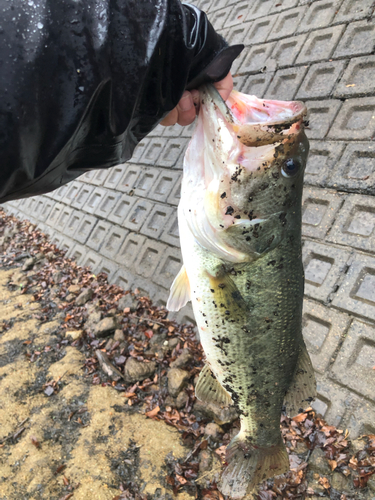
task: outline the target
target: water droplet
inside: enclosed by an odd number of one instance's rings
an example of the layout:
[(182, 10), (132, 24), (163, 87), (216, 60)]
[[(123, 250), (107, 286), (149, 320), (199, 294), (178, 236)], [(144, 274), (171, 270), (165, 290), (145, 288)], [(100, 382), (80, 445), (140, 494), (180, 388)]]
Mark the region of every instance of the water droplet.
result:
[(44, 25), (40, 22), (37, 24), (38, 29), (42, 29)]

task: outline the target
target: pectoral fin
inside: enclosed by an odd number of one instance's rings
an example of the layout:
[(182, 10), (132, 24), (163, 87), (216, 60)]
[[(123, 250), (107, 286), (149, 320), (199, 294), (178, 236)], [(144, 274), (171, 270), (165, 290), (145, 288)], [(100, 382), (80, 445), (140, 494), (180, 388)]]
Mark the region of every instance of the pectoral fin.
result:
[(185, 266), (182, 266), (180, 271), (174, 280), (171, 286), (170, 290), (170, 294), (167, 303), (166, 308), (170, 311), (179, 311), (190, 299), (190, 287), (189, 280), (187, 275)]
[(196, 386), (195, 391), (196, 397), (200, 400), (206, 403), (213, 403), (220, 406), (229, 406), (232, 402), (231, 396), (229, 394), (220, 384), (215, 377), (207, 364), (206, 364), (200, 373)]
[(294, 416), (302, 411), (309, 406), (311, 402), (316, 396), (316, 382), (313, 368), (310, 357), (308, 353), (304, 342), (301, 343), (299, 356), (294, 374), (294, 377), (290, 385), (287, 393), (284, 399), (284, 404), (286, 407), (287, 414), (290, 416)]

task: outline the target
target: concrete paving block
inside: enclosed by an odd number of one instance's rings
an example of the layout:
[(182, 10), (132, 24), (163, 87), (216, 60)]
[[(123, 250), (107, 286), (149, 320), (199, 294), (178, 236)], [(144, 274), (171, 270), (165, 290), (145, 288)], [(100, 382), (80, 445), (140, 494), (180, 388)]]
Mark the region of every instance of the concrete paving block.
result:
[(227, 30), (227, 32), (224, 37), (227, 41), (229, 45), (233, 45), (242, 43), (246, 45), (248, 44), (247, 39), (247, 34), (249, 30), (252, 25), (252, 22), (242, 22)]
[(267, 71), (272, 71), (275, 67), (275, 60), (268, 64), (269, 58), (273, 50), (275, 43), (273, 42), (254, 46), (245, 51), (244, 58), (241, 64), (237, 70), (237, 72), (242, 73), (257, 73), (262, 70)]
[(88, 200), (88, 199), (95, 188), (94, 186), (86, 184), (81, 183), (81, 186), (79, 190), (74, 199), (71, 203), (72, 208), (79, 210), (83, 210), (85, 206)]
[(122, 225), (128, 229), (132, 231), (139, 231), (144, 222), (151, 211), (154, 205), (153, 203), (144, 199), (139, 198), (132, 207), (128, 215), (124, 220)]
[(116, 226), (112, 226), (106, 235), (105, 241), (103, 243), (100, 249), (100, 254), (109, 259), (114, 260), (118, 254), (120, 248), (129, 232), (128, 230)]
[(334, 92), (334, 97), (349, 97), (370, 95), (375, 93), (375, 56), (365, 56), (351, 59), (349, 64), (340, 82), (337, 86)]
[(159, 161), (158, 162), (158, 166), (167, 167), (174, 167), (177, 163), (180, 157), (184, 155), (189, 140), (180, 138), (181, 139), (169, 139), (160, 155)]
[(142, 170), (142, 166), (131, 164), (126, 164), (126, 169), (116, 186), (116, 190), (126, 193), (134, 192), (136, 185), (138, 179)]
[[(57, 220), (58, 220), (64, 207), (66, 206), (61, 203), (55, 203), (46, 221), (46, 223), (54, 228), (56, 227)], [(20, 209), (23, 211), (21, 205)]]
[[(248, 12), (249, 4), (248, 0), (243, 2), (239, 2), (234, 4), (231, 10), (229, 15), (225, 22), (224, 27), (229, 28), (235, 26), (241, 25), (244, 21)], [(245, 43), (244, 41), (239, 43)], [(227, 42), (230, 44), (233, 42)]]
[(375, 402), (375, 370), (373, 369), (375, 360), (375, 328), (358, 320), (354, 320), (338, 353), (336, 360), (331, 369), (331, 377), (346, 387), (366, 397)]
[(293, 35), (298, 29), (299, 32), (299, 27), (302, 20), (306, 11), (306, 7), (296, 7), (298, 8), (291, 9), (281, 13), (278, 15), (278, 19), (269, 35), (267, 40), (270, 41), (282, 38)]
[(165, 127), (160, 124), (159, 124), (146, 136), (151, 137), (159, 137), (162, 135), (165, 128)]
[(356, 142), (348, 145), (340, 161), (334, 171), (331, 178), (328, 183), (330, 186), (347, 191), (355, 191), (370, 194), (375, 194), (375, 144), (372, 142)]
[(326, 60), (330, 58), (337, 45), (346, 26), (344, 25), (341, 25), (319, 30), (310, 33), (296, 61), (297, 64), (304, 64), (319, 61)]
[(331, 175), (334, 168), (342, 154), (346, 143), (333, 141), (318, 141), (312, 140), (310, 143), (310, 150), (307, 165), (305, 172), (305, 184), (319, 185), (325, 187), (329, 178)]
[(337, 213), (345, 199), (341, 192), (339, 195), (336, 191), (310, 187), (304, 189), (302, 200), (302, 236), (323, 239), (332, 226)]
[(66, 257), (70, 257), (69, 256), (70, 251), (78, 244), (73, 240), (63, 235), (61, 239), (55, 237), (55, 241), (52, 242), (61, 250), (65, 252), (66, 252)]
[(159, 239), (164, 242), (170, 245), (178, 247), (180, 246), (179, 233), (178, 222), (177, 211), (174, 211), (168, 222), (165, 227)]
[(122, 193), (107, 189), (101, 201), (95, 209), (94, 213), (98, 218), (103, 219), (107, 219), (109, 215), (112, 211), (117, 202), (121, 196)]
[[(190, 141), (193, 132), (195, 129), (197, 120), (195, 119), (190, 125), (183, 127), (182, 126), (181, 137), (185, 137), (189, 139)], [(181, 169), (182, 167), (182, 163), (181, 158), (180, 156), (178, 163), (181, 163)]]
[(69, 188), (69, 184), (62, 185), (59, 189), (55, 190), (55, 195), (54, 199), (57, 201), (62, 201)]
[[(81, 212), (77, 210), (73, 210), (64, 228), (64, 235), (65, 235), (73, 239), (75, 239), (79, 227), (83, 218), (88, 216), (83, 212)], [(85, 241), (81, 242), (85, 244)]]
[(341, 106), (341, 101), (330, 99), (332, 100), (312, 101), (305, 102), (309, 112), (309, 126), (306, 130), (306, 134), (309, 139), (323, 139), (327, 134)]
[(334, 20), (336, 22), (344, 22), (348, 21), (350, 22), (367, 17), (371, 13), (371, 9), (373, 5), (373, 0), (344, 0)]
[(68, 189), (65, 194), (61, 200), (64, 204), (71, 205), (71, 203), (75, 200), (78, 193), (82, 185), (81, 182), (77, 181), (73, 181), (68, 184)]
[[(50, 240), (52, 244), (57, 245), (55, 246), (59, 249), (62, 249), (61, 245), (64, 238), (64, 236), (60, 233), (57, 231), (53, 231), (53, 234), (51, 234), (51, 240)], [(74, 242), (71, 243), (74, 244)]]
[(161, 202), (166, 202), (181, 174), (178, 172), (174, 172), (166, 170), (161, 170), (160, 174), (157, 180), (152, 187), (148, 195), (148, 198)]
[(102, 257), (95, 252), (93, 251), (88, 251), (90, 252), (86, 252), (84, 257), (81, 262), (80, 265), (84, 267), (89, 267), (91, 271), (95, 274), (97, 274), (100, 268), (101, 260), (102, 262)]
[(129, 233), (125, 239), (118, 252), (114, 260), (122, 267), (128, 268), (135, 272), (133, 264), (136, 259), (140, 253), (141, 249), (143, 245), (146, 240), (146, 237), (139, 234), (133, 233)]
[(107, 190), (104, 189), (99, 187), (96, 187), (91, 194), (88, 199), (86, 204), (83, 208), (84, 210), (90, 214), (94, 214), (96, 210), (102, 202), (104, 197), (107, 193)]
[[(360, 436), (374, 434), (375, 432), (375, 404), (362, 397), (355, 396), (352, 392), (345, 402), (346, 404), (346, 411), (341, 423), (341, 429), (349, 429), (351, 439), (359, 438)], [(344, 393), (344, 388), (340, 390)], [(370, 499), (372, 496), (370, 493)]]
[(149, 143), (147, 147), (144, 151), (139, 161), (139, 163), (151, 165), (154, 165), (158, 163), (158, 159), (166, 143), (166, 139), (160, 138), (152, 138)]
[(155, 270), (163, 256), (167, 248), (165, 244), (160, 243), (150, 239), (146, 239), (133, 265), (137, 273), (143, 277), (152, 279), (154, 275)]
[(311, 66), (297, 94), (297, 99), (304, 99), (321, 98), (330, 96), (333, 89), (337, 81), (340, 77), (344, 69), (346, 62), (341, 60), (327, 63), (318, 63)]
[(165, 288), (169, 290), (172, 283), (175, 278), (179, 272), (181, 268), (182, 264), (182, 257), (181, 252), (179, 248), (167, 248), (162, 257), (158, 265), (152, 278), (155, 284), (159, 284)]
[(272, 0), (256, 0), (252, 2), (252, 5), (249, 5), (249, 8), (246, 20), (253, 20), (262, 17), (267, 16), (274, 5), (276, 3)]
[(360, 254), (356, 254), (352, 262), (343, 282), (340, 287), (333, 300), (332, 305), (344, 311), (346, 311), (355, 315), (375, 320), (375, 258)]
[(74, 260), (78, 265), (82, 265), (82, 263), (87, 253), (87, 250), (85, 246), (79, 244), (75, 244), (70, 248), (66, 255), (67, 258), (70, 258)]
[(161, 127), (163, 128), (163, 131), (161, 135), (163, 136), (163, 138), (175, 137), (179, 137), (183, 131), (185, 127), (180, 126), (179, 124), (175, 124), (174, 126)]
[(98, 170), (94, 169), (86, 172), (79, 177), (79, 179), (81, 182), (91, 184), (91, 182), (96, 173), (96, 171)]
[(131, 272), (127, 270), (122, 268), (118, 268), (115, 274), (112, 279), (112, 282), (120, 287), (125, 290), (129, 290), (133, 287), (132, 286), (136, 281), (136, 277)]
[(266, 98), (272, 99), (283, 100), (292, 100), (297, 92), (300, 85), (308, 69), (304, 67), (294, 67), (296, 68), (291, 68), (279, 70), (275, 74), (274, 78), (265, 94)]
[[(78, 241), (83, 244), (88, 244), (88, 239), (91, 238), (90, 236), (97, 223), (97, 219), (93, 216), (88, 215), (84, 213), (82, 219), (81, 217), (80, 222), (76, 231), (72, 236)], [(78, 215), (76, 210), (72, 214)]]
[(326, 240), (338, 244), (347, 245), (364, 251), (375, 252), (375, 198), (370, 196), (352, 195), (346, 198), (345, 202), (336, 219), (333, 227)]
[(287, 67), (293, 65), (294, 62), (300, 51), (302, 46), (304, 43), (307, 36), (306, 34), (290, 37), (279, 41), (275, 46), (272, 54), (270, 58), (269, 63), (275, 62), (275, 65), (278, 69)]
[(375, 46), (375, 25), (366, 21), (361, 21), (353, 22), (349, 24), (333, 55), (334, 58), (348, 57), (353, 57), (357, 55), (363, 55), (372, 53)]
[(254, 75), (250, 75), (246, 81), (242, 89), (242, 93), (243, 92), (250, 95), (254, 95), (258, 97), (258, 98), (262, 98), (274, 76), (275, 72), (267, 72), (260, 74)]
[(153, 168), (144, 166), (141, 170), (136, 184), (134, 189), (134, 193), (136, 196), (140, 196), (144, 198), (148, 198), (148, 195), (151, 190), (156, 182), (160, 174), (160, 169), (156, 167)]
[(298, 31), (307, 31), (314, 30), (320, 28), (324, 28), (330, 24), (334, 20), (338, 7), (342, 0), (338, 1), (332, 0), (322, 0), (313, 2), (307, 10), (299, 27), (298, 26)]
[(168, 206), (159, 204), (155, 204), (152, 210), (146, 219), (141, 228), (140, 233), (155, 239), (158, 239), (173, 215), (176, 209)]
[(182, 173), (181, 173), (177, 180), (176, 184), (175, 184), (173, 189), (166, 202), (172, 205), (178, 205), (180, 200), (181, 193), (181, 189)]
[(157, 286), (149, 279), (147, 279), (137, 276), (135, 281), (133, 284), (132, 289), (134, 292), (138, 292), (138, 297), (148, 297), (153, 301), (154, 297), (158, 295), (162, 287)]
[(305, 299), (303, 307), (303, 317), (302, 321), (303, 329), (303, 336), (315, 371), (324, 374), (334, 359), (334, 355), (336, 350), (347, 331), (350, 321), (350, 317), (346, 314), (338, 312), (331, 308), (329, 308), (311, 300)]
[(128, 196), (130, 195), (124, 193), (119, 197), (118, 197), (117, 201), (109, 215), (107, 216), (107, 220), (119, 225), (122, 225), (123, 221), (128, 215), (137, 198), (133, 196)]
[[(318, 414), (322, 415), (329, 425), (333, 425), (344, 430), (348, 428), (344, 423), (344, 417), (347, 412), (348, 408), (357, 398), (344, 388), (343, 387), (327, 377), (316, 373), (317, 387), (317, 398), (312, 402), (311, 406)], [(350, 427), (350, 431), (352, 434), (352, 430)]]
[(198, 5), (200, 9), (207, 13), (208, 12), (210, 11), (212, 5), (216, 3), (215, 2), (214, 0), (201, 0)]
[(145, 151), (149, 144), (152, 140), (151, 138), (144, 138), (136, 147), (131, 158), (128, 161), (132, 163), (139, 163), (140, 159)]
[(112, 226), (109, 222), (99, 220), (92, 231), (91, 235), (87, 241), (87, 246), (95, 251), (98, 251), (105, 240), (107, 235), (109, 231)]
[(98, 169), (93, 177), (91, 181), (91, 184), (102, 187), (104, 184), (107, 178), (109, 173), (109, 169)]
[(338, 282), (347, 268), (347, 263), (350, 256), (350, 252), (339, 248), (310, 241), (306, 241), (303, 247), (303, 263), (305, 271), (305, 295), (309, 297), (323, 302), (327, 302), (329, 295), (336, 290)]
[(337, 116), (328, 137), (334, 139), (353, 140), (373, 140), (375, 137), (375, 97), (364, 97), (366, 98), (350, 99), (345, 101)]
[(49, 216), (52, 210), (52, 209), (55, 205), (55, 201), (45, 196), (41, 196), (36, 209), (36, 215), (41, 224), (42, 223), (45, 222)]
[(129, 164), (125, 163), (124, 164), (118, 165), (109, 169), (108, 170), (108, 175), (103, 185), (104, 188), (111, 189), (116, 189), (117, 186), (128, 166), (128, 165)]
[(59, 231), (64, 232), (65, 227), (73, 211), (73, 209), (72, 208), (65, 205), (64, 205), (59, 217), (56, 223), (55, 228)]
[(254, 21), (247, 34), (246, 40), (246, 44), (255, 45), (253, 44), (263, 43), (266, 41), (274, 26), (278, 16), (272, 15), (273, 16), (268, 16), (260, 18)]
[(229, 16), (233, 9), (231, 9), (233, 8), (228, 6), (219, 10), (213, 11), (210, 17), (210, 21), (213, 26), (215, 29), (217, 31), (226, 27), (227, 27), (225, 24), (226, 20)]
[(114, 262), (108, 259), (104, 258), (103, 258), (97, 268), (96, 274), (103, 273), (107, 274), (107, 279), (109, 283), (113, 283), (113, 279), (115, 275), (118, 270), (118, 265)]
[(244, 73), (240, 69), (244, 60), (245, 60), (247, 53), (246, 55), (247, 50), (245, 48), (237, 57), (233, 62), (231, 69), (232, 74), (238, 77), (240, 73)]
[(153, 305), (157, 306), (157, 307), (166, 309), (166, 305), (168, 298), (169, 294), (169, 290), (165, 290), (162, 288), (160, 288), (160, 289), (155, 295), (153, 299)]
[(276, 4), (275, 2), (268, 13), (273, 14), (281, 12), (285, 10), (291, 9), (298, 6), (298, 0), (279, 0)]
[(168, 317), (171, 317), (177, 322), (181, 324), (197, 325), (196, 324), (194, 313), (190, 302), (187, 303), (189, 304), (187, 304), (176, 313), (169, 313)]

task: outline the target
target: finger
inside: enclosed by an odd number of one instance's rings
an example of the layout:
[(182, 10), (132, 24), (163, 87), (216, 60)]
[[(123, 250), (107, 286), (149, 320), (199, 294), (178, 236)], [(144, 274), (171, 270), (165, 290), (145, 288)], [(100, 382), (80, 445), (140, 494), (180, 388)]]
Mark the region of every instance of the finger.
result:
[(218, 82), (214, 83), (214, 85), (220, 94), (225, 102), (228, 98), (230, 94), (233, 89), (233, 79), (231, 73), (227, 73), (229, 74), (222, 80)]
[(196, 115), (196, 111), (194, 105), (192, 94), (188, 91), (185, 91), (179, 102), (177, 106), (178, 118), (177, 123), (182, 126), (190, 125), (194, 120)]
[(160, 123), (161, 125), (166, 126), (172, 126), (176, 124), (178, 119), (178, 112), (177, 108), (174, 108)]
[(189, 125), (195, 120), (196, 116), (196, 109), (194, 105), (190, 110), (181, 112), (180, 111), (178, 115), (178, 119), (177, 123), (182, 126), (186, 126)]

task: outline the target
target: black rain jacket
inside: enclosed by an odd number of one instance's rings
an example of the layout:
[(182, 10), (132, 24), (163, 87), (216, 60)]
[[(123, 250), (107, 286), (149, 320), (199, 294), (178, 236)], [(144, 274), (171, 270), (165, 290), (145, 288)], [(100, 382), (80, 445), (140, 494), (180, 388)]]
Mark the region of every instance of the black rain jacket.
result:
[(184, 90), (194, 88), (205, 81), (219, 81), (229, 72), (231, 64), (244, 46), (228, 46), (224, 39), (216, 33), (203, 12), (190, 5), (183, 5), (177, 0), (0, 0), (0, 202), (44, 193), (55, 189), (91, 169), (111, 167), (130, 158), (137, 143), (151, 131), (177, 104)]

